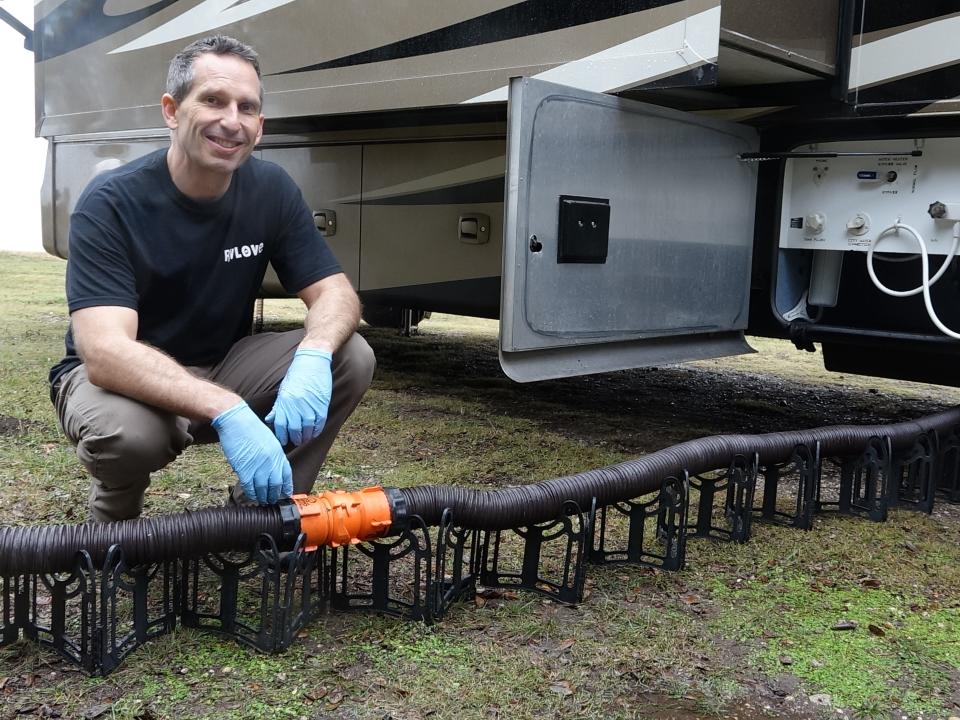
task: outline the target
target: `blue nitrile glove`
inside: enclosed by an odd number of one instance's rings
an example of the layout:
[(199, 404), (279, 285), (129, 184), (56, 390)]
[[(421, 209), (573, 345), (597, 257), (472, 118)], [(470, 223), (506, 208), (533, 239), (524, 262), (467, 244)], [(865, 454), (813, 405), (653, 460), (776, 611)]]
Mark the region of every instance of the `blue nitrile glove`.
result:
[(332, 392), (331, 353), (322, 350), (301, 348), (297, 350), (279, 389), (274, 406), (265, 419), (267, 423), (273, 423), (276, 437), (284, 447), (289, 441), (298, 446), (311, 440), (320, 434), (325, 424)]
[(293, 493), (292, 470), (281, 446), (268, 428), (245, 402), (242, 401), (212, 419), (211, 423), (218, 433), (224, 454), (238, 477), (242, 490), (247, 497), (262, 504), (275, 503), (282, 497), (289, 497)]

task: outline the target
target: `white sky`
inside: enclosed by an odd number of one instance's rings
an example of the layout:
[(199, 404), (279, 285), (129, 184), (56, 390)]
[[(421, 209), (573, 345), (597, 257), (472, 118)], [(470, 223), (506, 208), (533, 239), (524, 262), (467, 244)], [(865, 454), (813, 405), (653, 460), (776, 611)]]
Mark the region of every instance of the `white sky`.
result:
[[(34, 137), (34, 118), (33, 55), (23, 48), (22, 36), (0, 21), (0, 67), (4, 68), (5, 90), (7, 94), (2, 123), (4, 147), (0, 169), (0, 250), (43, 252), (40, 225), (40, 195), (47, 142)], [(33, 0), (0, 0), (2, 7), (29, 27), (33, 27)]]

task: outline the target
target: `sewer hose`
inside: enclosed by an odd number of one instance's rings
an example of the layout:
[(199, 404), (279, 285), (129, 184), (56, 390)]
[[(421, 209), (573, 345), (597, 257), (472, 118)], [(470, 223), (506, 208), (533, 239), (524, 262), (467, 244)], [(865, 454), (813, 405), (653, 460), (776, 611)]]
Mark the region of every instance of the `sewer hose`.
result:
[(734, 457), (757, 455), (762, 466), (786, 462), (796, 446), (820, 443), (821, 457), (850, 457), (861, 453), (872, 437), (888, 437), (894, 450), (907, 448), (920, 436), (931, 431), (946, 433), (960, 425), (960, 407), (898, 424), (865, 426), (845, 425), (753, 435), (745, 434), (718, 435), (687, 441), (632, 460), (576, 474), (525, 485), (492, 490), (478, 490), (454, 486), (422, 486), (406, 488), (369, 487), (355, 492), (332, 490), (316, 495), (297, 495), (274, 506), (213, 508), (117, 522), (0, 528), (0, 577), (70, 571), (78, 552), (87, 551), (96, 568), (101, 566), (111, 546), (120, 545), (130, 566), (210, 553), (247, 550), (262, 533), (271, 536), (282, 550), (290, 548), (301, 532), (306, 536), (305, 549), (352, 544), (401, 532), (415, 515), (428, 526), (439, 525), (445, 510), (450, 509), (457, 525), (470, 529), (497, 530), (526, 526), (558, 518), (568, 500), (586, 508), (595, 501), (598, 507), (632, 499), (657, 490), (664, 479), (685, 472), (695, 475), (728, 466)]

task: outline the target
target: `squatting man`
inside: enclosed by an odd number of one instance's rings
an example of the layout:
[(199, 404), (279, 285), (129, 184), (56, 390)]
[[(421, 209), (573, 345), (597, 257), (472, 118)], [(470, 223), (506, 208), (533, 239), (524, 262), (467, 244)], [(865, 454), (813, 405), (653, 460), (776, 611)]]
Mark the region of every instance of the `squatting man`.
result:
[[(259, 57), (248, 45), (221, 35), (194, 41), (172, 59), (160, 108), (171, 139), (169, 147), (97, 176), (82, 194), (71, 217), (66, 285), (70, 321), (64, 359), (50, 371), (51, 395), (62, 427), (92, 478), (88, 507), (96, 522), (138, 517), (151, 473), (171, 463), (189, 444), (217, 441), (239, 480), (231, 495), (236, 503), (275, 503), (282, 497), (310, 491), (334, 438), (370, 384), (375, 363), (371, 349), (356, 332), (361, 311), (358, 298), (320, 234), (297, 186), (279, 166), (250, 157), (264, 132)], [(303, 330), (249, 335), (253, 306), (269, 261), (286, 289), (298, 295), (308, 309)]]

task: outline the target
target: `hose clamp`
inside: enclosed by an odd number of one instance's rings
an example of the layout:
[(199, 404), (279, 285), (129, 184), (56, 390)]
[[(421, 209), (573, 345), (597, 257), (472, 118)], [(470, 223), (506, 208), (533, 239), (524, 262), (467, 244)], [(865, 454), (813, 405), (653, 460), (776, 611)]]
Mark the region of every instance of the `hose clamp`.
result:
[(298, 508), (291, 498), (283, 498), (276, 504), (280, 511), (281, 521), (281, 533), (278, 544), (282, 550), (287, 550), (293, 547), (301, 531), (300, 513)]
[(383, 491), (388, 501), (392, 520), (390, 534), (395, 534), (410, 528), (410, 520), (406, 496), (397, 488), (384, 487)]

